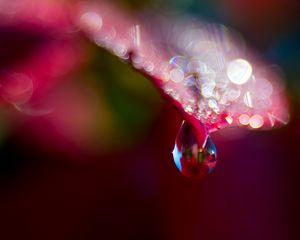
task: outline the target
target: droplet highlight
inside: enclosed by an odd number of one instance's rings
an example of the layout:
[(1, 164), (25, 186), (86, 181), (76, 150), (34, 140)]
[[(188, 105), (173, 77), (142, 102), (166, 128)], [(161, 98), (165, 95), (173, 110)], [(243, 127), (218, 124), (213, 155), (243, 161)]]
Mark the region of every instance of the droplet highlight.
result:
[(175, 164), (177, 168), (184, 176), (198, 179), (203, 177), (207, 175), (212, 172), (215, 168), (217, 163), (217, 159), (216, 148), (214, 143), (209, 135), (204, 136), (206, 140), (202, 145), (198, 143), (196, 134), (207, 134), (205, 133), (195, 133), (189, 124), (185, 122), (183, 122), (176, 139), (174, 148), (173, 153), (173, 157)]
[(252, 74), (252, 67), (249, 62), (243, 59), (237, 59), (230, 62), (227, 68), (227, 75), (230, 81), (235, 84), (240, 85), (245, 84), (250, 78)]

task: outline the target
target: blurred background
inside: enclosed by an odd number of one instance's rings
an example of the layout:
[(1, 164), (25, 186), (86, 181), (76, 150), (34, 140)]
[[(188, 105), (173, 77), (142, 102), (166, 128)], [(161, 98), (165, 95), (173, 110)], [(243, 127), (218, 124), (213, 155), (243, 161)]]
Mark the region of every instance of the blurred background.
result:
[(114, 2), (138, 15), (149, 9), (177, 17), (188, 14), (227, 25), (239, 31), (251, 45), (271, 64), (277, 64), (283, 69), (291, 107), (291, 121), (287, 126), (272, 131), (236, 133), (235, 129), (222, 130), (213, 135), (218, 149), (219, 164), (212, 174), (200, 181), (191, 180), (180, 175), (173, 162), (171, 153), (176, 135), (182, 119), (175, 109), (161, 97), (150, 81), (106, 51), (93, 44), (73, 25), (72, 12), (77, 1), (65, 0), (0, 0), (0, 239), (191, 239), (229, 239), (233, 240), (258, 239), (300, 239), (299, 227), (300, 223), (300, 159), (299, 155), (300, 123), (299, 107), (300, 95), (300, 2), (296, 0), (124, 0)]

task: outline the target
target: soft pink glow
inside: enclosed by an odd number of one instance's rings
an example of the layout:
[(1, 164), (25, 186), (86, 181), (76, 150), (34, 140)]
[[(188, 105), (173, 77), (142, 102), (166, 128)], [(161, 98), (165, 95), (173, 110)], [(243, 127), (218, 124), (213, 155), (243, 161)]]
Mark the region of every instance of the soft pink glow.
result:
[(31, 97), (33, 93), (33, 80), (27, 75), (21, 73), (17, 73), (13, 72), (14, 73), (10, 73), (6, 74), (1, 82), (0, 89), (0, 94), (5, 101), (14, 105), (19, 105), (28, 102)]
[[(196, 22), (188, 19), (182, 20), (177, 19), (165, 21), (161, 20), (146, 22), (130, 17), (126, 10), (118, 8), (103, 1), (99, 4), (94, 4), (83, 3), (79, 4), (76, 19), (85, 19), (90, 16), (89, 25), (79, 24), (84, 32), (98, 45), (107, 49), (121, 58), (127, 60), (139, 71), (148, 76), (166, 97), (170, 99), (183, 115), (185, 119), (194, 125), (199, 125), (199, 121), (204, 123), (210, 132), (230, 125), (247, 125), (246, 120), (241, 122), (240, 115), (260, 116), (259, 120), (255, 116), (250, 127), (267, 129), (275, 126), (279, 126), (288, 121), (288, 106), (284, 88), (281, 77), (274, 70), (270, 69), (252, 53), (251, 49), (245, 48), (245, 44), (226, 27), (202, 22)], [(90, 22), (96, 20), (99, 25), (101, 20), (101, 28), (94, 26), (95, 22)], [(157, 32), (152, 29), (160, 28)]]

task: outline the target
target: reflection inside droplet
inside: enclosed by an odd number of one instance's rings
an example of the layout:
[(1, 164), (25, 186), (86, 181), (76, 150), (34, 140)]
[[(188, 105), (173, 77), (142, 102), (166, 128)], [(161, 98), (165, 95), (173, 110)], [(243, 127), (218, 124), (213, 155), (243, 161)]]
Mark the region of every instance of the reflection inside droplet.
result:
[[(214, 170), (217, 162), (216, 149), (215, 145), (209, 135), (205, 136), (206, 140), (203, 145), (204, 146), (199, 146), (196, 136), (189, 124), (184, 121), (178, 133), (175, 144), (173, 152), (173, 158), (176, 166), (181, 173), (185, 176), (193, 178), (200, 178), (205, 176)], [(207, 134), (205, 133), (196, 133), (199, 134)]]

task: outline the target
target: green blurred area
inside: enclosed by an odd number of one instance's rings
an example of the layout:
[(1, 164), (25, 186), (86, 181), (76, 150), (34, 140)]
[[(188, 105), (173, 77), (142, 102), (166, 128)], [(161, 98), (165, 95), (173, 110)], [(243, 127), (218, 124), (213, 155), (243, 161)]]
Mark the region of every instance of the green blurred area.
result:
[(86, 48), (89, 55), (89, 61), (86, 66), (81, 71), (81, 75), (80, 79), (92, 89), (96, 94), (101, 96), (101, 102), (102, 108), (99, 108), (98, 117), (102, 121), (96, 121), (96, 128), (99, 133), (95, 137), (101, 139), (101, 143), (107, 147), (112, 148), (125, 148), (133, 145), (140, 140), (149, 129), (149, 127), (162, 108), (162, 100), (160, 95), (150, 81), (135, 71), (126, 63), (121, 61), (116, 57), (110, 53), (88, 42)]

